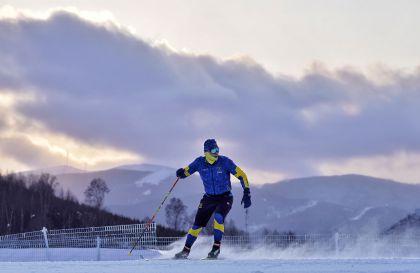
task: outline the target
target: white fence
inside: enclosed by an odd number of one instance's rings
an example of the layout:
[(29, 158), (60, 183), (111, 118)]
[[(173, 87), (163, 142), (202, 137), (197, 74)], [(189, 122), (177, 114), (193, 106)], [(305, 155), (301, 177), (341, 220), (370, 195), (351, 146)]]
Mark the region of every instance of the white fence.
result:
[[(30, 232), (10, 235), (0, 236), (0, 261), (40, 261), (44, 260), (48, 261), (67, 260), (117, 260), (138, 259), (138, 256), (129, 256), (128, 251), (133, 245), (143, 231), (145, 224), (135, 224), (133, 225), (127, 225), (96, 227), (56, 230), (48, 230), (45, 228), (40, 231)], [(148, 228), (143, 235), (136, 248), (136, 252), (144, 256), (151, 256), (156, 255), (157, 244), (156, 233), (156, 226), (153, 222)]]
[[(145, 233), (132, 255), (128, 255), (129, 250), (142, 232), (144, 228), (143, 224), (136, 225), (111, 226), (101, 227), (58, 230), (45, 230), (4, 236), (0, 236), (0, 261), (46, 261), (119, 260), (138, 259), (142, 256), (148, 258), (158, 257), (165, 252), (169, 258), (175, 251), (180, 251), (186, 237), (156, 237), (156, 225), (152, 224)], [(228, 255), (232, 253), (230, 257), (269, 258), (357, 258), (405, 257), (420, 258), (420, 236), (416, 234), (394, 235), (382, 235), (372, 234), (359, 236), (335, 233), (335, 234), (315, 234), (297, 235), (293, 234), (277, 235), (225, 236), (223, 240), (223, 254)], [(208, 250), (211, 246), (212, 236), (200, 236), (194, 247), (194, 251), (201, 249)]]

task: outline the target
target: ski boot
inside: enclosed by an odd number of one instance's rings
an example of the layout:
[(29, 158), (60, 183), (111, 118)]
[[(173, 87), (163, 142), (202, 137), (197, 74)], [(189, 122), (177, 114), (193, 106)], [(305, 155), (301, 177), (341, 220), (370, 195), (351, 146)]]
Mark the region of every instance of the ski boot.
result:
[(190, 248), (189, 248), (185, 246), (184, 247), (180, 252), (179, 252), (175, 254), (174, 259), (187, 259), (190, 252)]
[(208, 254), (207, 259), (217, 259), (219, 254), (220, 254), (220, 244), (214, 243), (212, 249)]

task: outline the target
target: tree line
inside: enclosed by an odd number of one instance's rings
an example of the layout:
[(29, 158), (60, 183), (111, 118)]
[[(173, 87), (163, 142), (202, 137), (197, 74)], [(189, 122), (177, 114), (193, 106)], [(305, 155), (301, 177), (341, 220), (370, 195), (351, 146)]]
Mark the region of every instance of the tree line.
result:
[[(13, 173), (5, 175), (0, 173), (0, 235), (20, 233), (40, 230), (44, 227), (50, 229), (61, 229), (106, 226), (144, 223), (148, 221), (147, 217), (142, 220), (134, 219), (114, 214), (107, 211), (102, 208), (104, 202), (105, 194), (110, 191), (107, 186), (105, 181), (100, 178), (93, 179), (85, 191), (85, 203), (80, 203), (74, 195), (68, 190), (58, 189), (59, 184), (55, 176), (46, 173), (39, 175), (29, 175), (27, 176)], [(186, 235), (183, 231), (175, 229), (171, 227), (167, 227), (157, 224), (157, 236), (164, 237), (174, 237)]]
[(48, 174), (42, 174), (38, 176), (33, 175), (27, 176), (12, 174), (4, 175), (0, 174), (0, 235), (17, 233), (40, 230), (45, 226), (49, 229), (61, 229), (126, 224), (132, 224), (139, 223), (141, 221), (121, 216), (102, 210), (97, 206), (91, 206), (79, 203), (70, 191), (65, 192), (62, 190), (57, 192), (58, 183), (55, 176)]

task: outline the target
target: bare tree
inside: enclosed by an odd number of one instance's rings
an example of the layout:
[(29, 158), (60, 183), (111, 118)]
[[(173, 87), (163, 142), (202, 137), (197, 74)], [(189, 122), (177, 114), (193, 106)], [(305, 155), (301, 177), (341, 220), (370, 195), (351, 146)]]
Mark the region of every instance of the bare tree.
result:
[(171, 198), (168, 205), (165, 207), (166, 217), (166, 221), (169, 227), (170, 227), (176, 230), (180, 230), (184, 228), (188, 220), (187, 212), (187, 208), (183, 203), (181, 199), (177, 198)]
[(99, 178), (94, 178), (91, 182), (87, 189), (86, 189), (84, 193), (85, 197), (85, 201), (87, 204), (99, 209), (100, 208), (102, 207), (106, 193), (109, 193), (110, 191), (106, 183), (103, 179)]

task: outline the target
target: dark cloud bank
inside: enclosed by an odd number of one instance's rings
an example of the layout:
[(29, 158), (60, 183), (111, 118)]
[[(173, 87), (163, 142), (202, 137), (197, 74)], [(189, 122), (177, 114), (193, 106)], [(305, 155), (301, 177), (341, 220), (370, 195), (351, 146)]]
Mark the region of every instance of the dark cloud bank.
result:
[(357, 70), (343, 69), (329, 73), (313, 70), (300, 79), (272, 75), (255, 62), (247, 58), (223, 61), (208, 55), (196, 55), (176, 53), (166, 48), (153, 46), (119, 28), (90, 23), (68, 12), (56, 12), (47, 20), (21, 19), (0, 21), (0, 89), (7, 89), (17, 93), (31, 91), (36, 93), (40, 101), (19, 104), (18, 110), (21, 114), (36, 121), (40, 121), (53, 131), (66, 134), (87, 143), (100, 143), (140, 153), (149, 161), (176, 165), (185, 164), (201, 153), (201, 143), (205, 138), (214, 137), (225, 143), (224, 151), (245, 165), (267, 170), (278, 170), (294, 175), (316, 174), (316, 163), (320, 161), (375, 155), (382, 155), (401, 150), (418, 152), (420, 148), (420, 73), (403, 74), (396, 71), (388, 75), (390, 83), (378, 85)]

